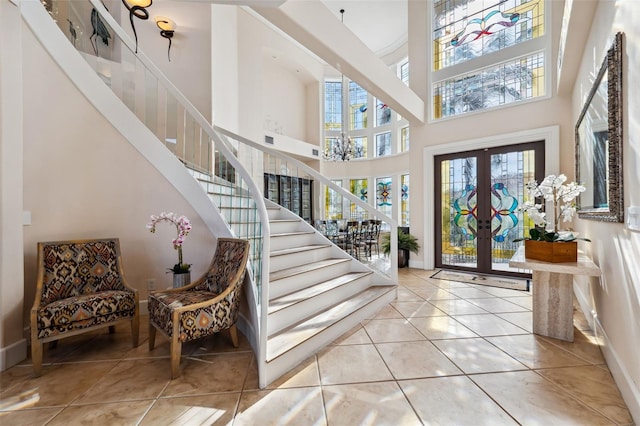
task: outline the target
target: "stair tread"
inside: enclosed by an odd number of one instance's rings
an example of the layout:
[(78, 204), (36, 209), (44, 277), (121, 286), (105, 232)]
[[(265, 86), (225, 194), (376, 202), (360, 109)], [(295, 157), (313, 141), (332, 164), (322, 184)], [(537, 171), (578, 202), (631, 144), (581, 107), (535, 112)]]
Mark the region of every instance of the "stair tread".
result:
[(304, 251), (308, 251), (331, 247), (331, 244), (314, 244), (310, 245), (306, 245), (279, 250), (271, 251), (270, 256), (271, 257), (279, 256), (289, 254), (296, 253)]
[(315, 270), (340, 263), (349, 262), (352, 258), (332, 258), (293, 267), (272, 272), (269, 275), (269, 280), (271, 284), (278, 280), (292, 276)]
[(301, 219), (270, 219), (269, 222), (272, 223), (281, 223), (290, 222), (297, 223), (301, 222)]
[(315, 231), (311, 230), (306, 230), (308, 231), (294, 231), (279, 233), (271, 233), (271, 237), (282, 237), (286, 236), (305, 235), (311, 235), (315, 234)]
[(298, 290), (279, 297), (270, 301), (268, 311), (269, 314), (276, 312), (300, 302), (308, 299), (356, 280), (360, 278), (371, 274), (371, 272), (350, 272), (316, 284)]
[(361, 308), (390, 291), (396, 288), (396, 286), (373, 286), (341, 302), (326, 310), (312, 317), (279, 332), (275, 335), (268, 338), (267, 349), (267, 362), (272, 360), (291, 349), (316, 335), (345, 317)]

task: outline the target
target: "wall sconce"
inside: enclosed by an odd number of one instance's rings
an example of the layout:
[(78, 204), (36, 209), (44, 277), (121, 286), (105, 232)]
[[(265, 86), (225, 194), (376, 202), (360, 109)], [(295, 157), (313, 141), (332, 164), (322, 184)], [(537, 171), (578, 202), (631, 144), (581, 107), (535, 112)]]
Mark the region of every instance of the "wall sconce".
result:
[(165, 38), (169, 40), (168, 55), (168, 59), (170, 63), (170, 51), (172, 42), (172, 38), (175, 32), (176, 25), (174, 21), (168, 18), (160, 16), (154, 18), (157, 26), (160, 30), (160, 35)]
[(128, 10), (129, 10), (130, 20), (136, 44), (135, 53), (137, 53), (138, 41), (137, 34), (134, 23), (133, 18), (134, 14), (138, 18), (142, 20), (146, 20), (149, 18), (149, 14), (146, 8), (151, 6), (153, 0), (122, 0), (123, 3)]

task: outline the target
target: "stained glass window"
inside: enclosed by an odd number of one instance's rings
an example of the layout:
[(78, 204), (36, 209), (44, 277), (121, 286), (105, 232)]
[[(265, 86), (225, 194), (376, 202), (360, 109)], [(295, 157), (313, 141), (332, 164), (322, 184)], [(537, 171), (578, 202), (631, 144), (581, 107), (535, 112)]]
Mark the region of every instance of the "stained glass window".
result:
[(438, 70), (470, 60), (544, 35), (544, 0), (435, 0), (433, 8), (433, 69)]
[(342, 131), (342, 83), (338, 81), (325, 81), (324, 85), (325, 93), (324, 91), (325, 107), (324, 113), (325, 115), (325, 130), (329, 130)]
[(376, 99), (376, 108), (375, 112), (376, 120), (376, 126), (381, 126), (389, 124), (391, 121), (391, 108), (386, 104), (378, 99)]
[(350, 130), (365, 129), (367, 126), (367, 113), (368, 107), (367, 103), (368, 97), (368, 93), (363, 88), (353, 81), (349, 81), (349, 110)]
[(400, 151), (403, 152), (409, 151), (410, 146), (409, 145), (409, 127), (405, 127), (401, 129), (400, 130)]
[(388, 216), (392, 216), (392, 179), (389, 177), (381, 177), (376, 179), (376, 201), (377, 209)]
[(539, 52), (532, 55), (506, 62), (478, 71), (458, 76), (435, 84), (434, 89), (433, 104), (434, 118), (448, 117), (525, 100), (545, 95), (544, 62), (544, 52)]
[(376, 139), (376, 156), (379, 157), (384, 156), (391, 155), (392, 152), (391, 147), (391, 132), (384, 132), (386, 133), (377, 134), (375, 135)]
[[(325, 205), (326, 217), (329, 219), (343, 219), (343, 197), (335, 191), (326, 186), (325, 199)], [(341, 187), (342, 187), (342, 180), (331, 180), (332, 182)]]
[(410, 226), (410, 213), (409, 209), (410, 205), (409, 198), (409, 185), (410, 183), (409, 174), (404, 174), (406, 175), (401, 175), (401, 184), (400, 188), (401, 192), (401, 224), (404, 226)]
[(352, 139), (353, 153), (353, 158), (367, 158), (367, 137), (354, 137), (350, 139)]
[[(350, 192), (361, 199), (363, 202), (368, 202), (368, 179), (350, 179)], [(352, 219), (361, 219), (365, 218), (366, 214), (364, 210), (353, 203), (350, 203), (350, 213)]]

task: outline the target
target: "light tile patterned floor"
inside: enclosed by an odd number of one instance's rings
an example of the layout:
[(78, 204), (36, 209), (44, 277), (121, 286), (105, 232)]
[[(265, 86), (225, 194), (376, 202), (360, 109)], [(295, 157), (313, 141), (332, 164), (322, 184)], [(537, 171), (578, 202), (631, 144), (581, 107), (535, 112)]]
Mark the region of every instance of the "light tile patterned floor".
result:
[(608, 424), (629, 425), (633, 421), (606, 366), (595, 337), (578, 309), (574, 314), (575, 342), (569, 343), (531, 334), (531, 294), (518, 291), (476, 286), (429, 278), (434, 271), (401, 269), (397, 300), (263, 390), (258, 389), (256, 361), (245, 338), (238, 349), (233, 349), (226, 334), (184, 346), (181, 378), (169, 381), (169, 343), (159, 336), (155, 351), (147, 352), (147, 327), (143, 326), (140, 346), (131, 350), (129, 332), (124, 326), (112, 335), (103, 332), (63, 339), (55, 350), (45, 349), (44, 376), (33, 380), (29, 360), (0, 374), (0, 425), (136, 425), (215, 424), (226, 425), (393, 425)]

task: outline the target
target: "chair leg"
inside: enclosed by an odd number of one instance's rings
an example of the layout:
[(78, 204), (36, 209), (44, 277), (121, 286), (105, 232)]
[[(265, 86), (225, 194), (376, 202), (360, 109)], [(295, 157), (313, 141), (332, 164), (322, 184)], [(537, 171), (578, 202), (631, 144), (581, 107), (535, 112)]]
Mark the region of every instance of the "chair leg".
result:
[(134, 348), (138, 346), (139, 342), (139, 315), (136, 313), (132, 319), (131, 323), (132, 335), (132, 343)]
[(180, 375), (179, 367), (181, 358), (181, 343), (178, 339), (178, 335), (173, 335), (171, 342), (171, 380), (178, 378)]
[(238, 348), (239, 344), (238, 340), (237, 329), (236, 324), (233, 324), (229, 329), (230, 334), (233, 346), (236, 348)]
[(149, 351), (153, 350), (155, 345), (156, 329), (154, 325), (150, 322), (149, 323), (149, 338), (148, 345)]
[(39, 377), (42, 373), (43, 346), (38, 340), (32, 340), (31, 347), (31, 355), (33, 367), (34, 377)]

